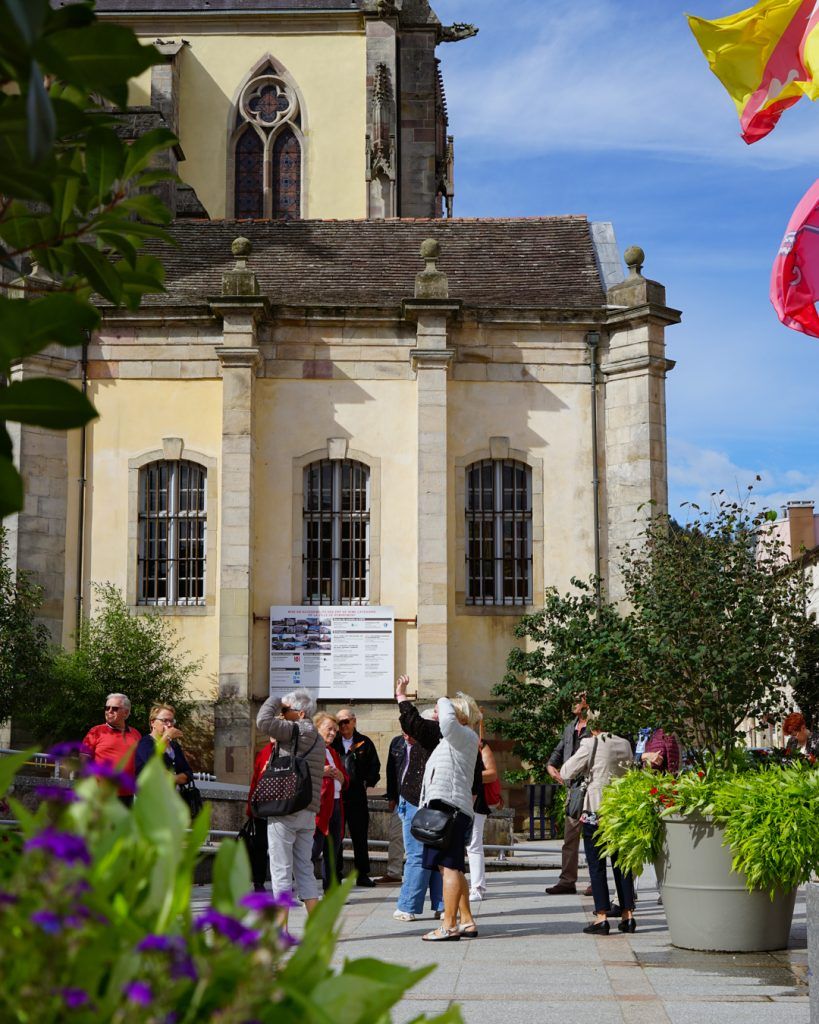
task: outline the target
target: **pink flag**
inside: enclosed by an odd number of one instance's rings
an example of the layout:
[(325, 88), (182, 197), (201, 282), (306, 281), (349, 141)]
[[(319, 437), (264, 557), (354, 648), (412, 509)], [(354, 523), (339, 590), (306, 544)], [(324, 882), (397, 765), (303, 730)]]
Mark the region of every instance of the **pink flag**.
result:
[(815, 304), (819, 298), (819, 180), (817, 180), (803, 197), (791, 216), (785, 235), (773, 265), (770, 292), (771, 301), (781, 322), (786, 326), (819, 338), (819, 317)]

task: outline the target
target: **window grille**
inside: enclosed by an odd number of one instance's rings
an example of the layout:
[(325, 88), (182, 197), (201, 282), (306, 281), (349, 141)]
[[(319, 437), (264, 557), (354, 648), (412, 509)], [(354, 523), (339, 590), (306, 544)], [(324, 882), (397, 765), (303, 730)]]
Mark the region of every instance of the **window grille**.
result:
[(253, 127), (249, 126), (238, 139), (235, 150), (235, 218), (240, 219), (259, 219), (263, 217), (264, 208), (263, 179), (264, 143)]
[(531, 469), (518, 461), (497, 459), (472, 463), (466, 470), (466, 543), (467, 605), (524, 605), (532, 602), (532, 514)]
[(370, 472), (367, 466), (352, 460), (332, 460), (326, 459), (309, 464), (304, 471), (303, 546), (303, 604), (366, 604), (369, 598), (370, 530)]
[(140, 471), (139, 488), (137, 599), (139, 604), (168, 605), (203, 605), (205, 600), (206, 536), (206, 468), (187, 461), (162, 461), (151, 462)]

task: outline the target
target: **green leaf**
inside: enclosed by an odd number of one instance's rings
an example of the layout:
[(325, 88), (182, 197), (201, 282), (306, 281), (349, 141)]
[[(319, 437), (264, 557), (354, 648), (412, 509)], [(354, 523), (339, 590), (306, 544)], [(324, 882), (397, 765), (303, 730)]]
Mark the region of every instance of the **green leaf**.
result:
[(36, 61), (32, 61), (27, 98), (28, 148), (33, 163), (41, 163), (51, 152), (54, 144), (56, 132), (56, 120), (49, 96), (45, 88), (42, 72)]
[(178, 141), (175, 135), (166, 128), (157, 128), (145, 133), (134, 141), (129, 148), (123, 176), (129, 178), (146, 168), (152, 155), (157, 151), (169, 148)]
[(38, 749), (34, 747), (27, 750), (8, 755), (0, 758), (0, 797), (5, 797), (8, 791), (13, 779), (16, 774)]
[(67, 382), (50, 378), (35, 378), (27, 380), (13, 382), (7, 387), (0, 390), (0, 418), (7, 420), (56, 429), (68, 429), (80, 427), (96, 417), (97, 413), (86, 396)]
[(120, 278), (104, 254), (84, 243), (77, 243), (71, 247), (75, 267), (78, 272), (86, 278), (94, 290), (115, 304), (119, 304), (122, 297), (122, 286)]
[(129, 197), (118, 205), (118, 209), (135, 213), (144, 220), (155, 223), (166, 224), (171, 220), (171, 213), (159, 197), (150, 193), (143, 193)]
[(5, 5), (24, 41), (29, 47), (33, 45), (37, 37), (41, 33), (46, 17), (49, 12), (49, 5), (48, 0), (5, 0)]
[(86, 171), (96, 205), (102, 205), (104, 198), (121, 172), (125, 157), (125, 148), (113, 130), (106, 128), (99, 128), (91, 131), (87, 138), (85, 155)]
[(235, 913), (239, 899), (248, 892), (251, 882), (250, 869), (246, 850), (242, 842), (224, 841), (219, 844), (213, 867), (212, 906), (220, 912), (230, 914)]
[(53, 191), (53, 209), (57, 222), (62, 229), (74, 214), (80, 190), (81, 182), (79, 174), (64, 174), (59, 176), (54, 180)]
[[(11, 460), (4, 456), (0, 456), (0, 518), (22, 510), (23, 505), (23, 484), (20, 476)], [(6, 760), (4, 757), (0, 762), (0, 766), (4, 765)]]
[(13, 352), (13, 357), (19, 359), (39, 351), (47, 345), (54, 342), (70, 347), (82, 345), (86, 340), (86, 333), (95, 329), (99, 322), (99, 314), (93, 306), (74, 295), (55, 293), (41, 298), (11, 300), (0, 297), (0, 345)]

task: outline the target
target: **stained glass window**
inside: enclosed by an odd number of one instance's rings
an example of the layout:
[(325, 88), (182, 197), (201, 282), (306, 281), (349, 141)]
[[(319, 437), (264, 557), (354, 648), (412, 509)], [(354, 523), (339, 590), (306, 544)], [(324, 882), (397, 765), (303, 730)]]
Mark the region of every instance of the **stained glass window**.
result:
[(298, 140), (290, 129), (284, 129), (277, 135), (272, 148), (271, 161), (271, 170), (273, 199), (272, 218), (287, 220), (300, 218), (301, 182), (301, 151)]
[(240, 219), (257, 219), (264, 217), (264, 188), (263, 184), (264, 144), (258, 133), (251, 128), (247, 128), (238, 139), (235, 150), (235, 218)]

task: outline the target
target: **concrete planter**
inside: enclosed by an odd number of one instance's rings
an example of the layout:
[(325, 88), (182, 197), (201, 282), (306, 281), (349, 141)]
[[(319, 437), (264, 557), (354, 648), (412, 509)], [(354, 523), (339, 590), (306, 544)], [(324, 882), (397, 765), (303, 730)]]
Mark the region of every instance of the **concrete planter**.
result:
[(809, 989), (810, 993), (811, 1024), (819, 1024), (819, 883), (811, 882), (806, 886), (806, 904), (808, 943), (808, 960), (810, 983)]
[(767, 893), (759, 891), (747, 892), (744, 874), (731, 872), (732, 855), (729, 848), (723, 846), (723, 830), (708, 819), (676, 816), (665, 819), (664, 849), (656, 865), (673, 946), (708, 951), (745, 952), (785, 949), (788, 944), (795, 901), (796, 891), (778, 892), (772, 901)]

